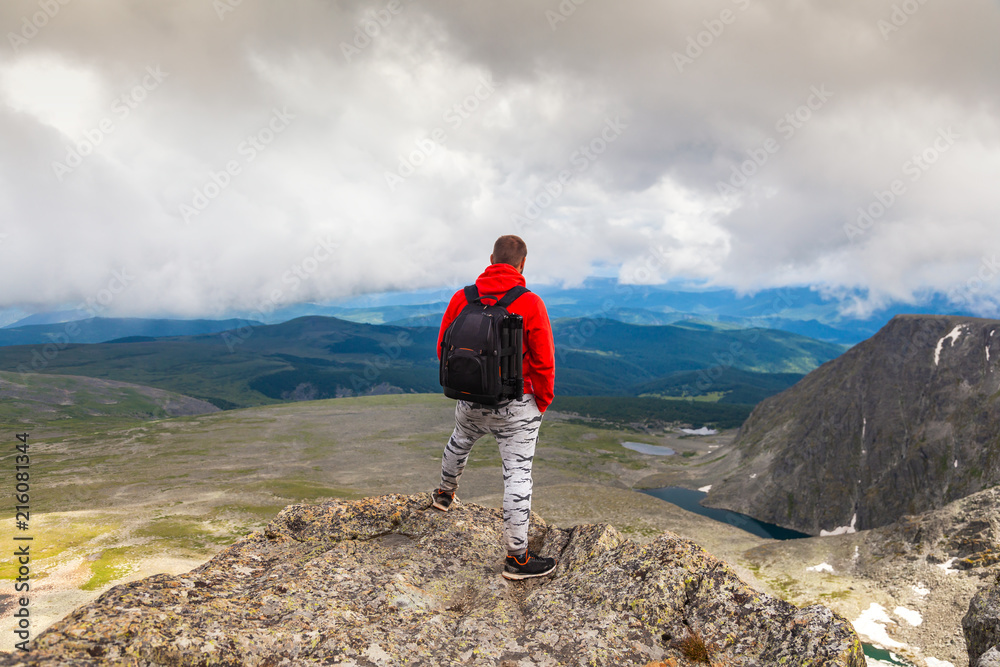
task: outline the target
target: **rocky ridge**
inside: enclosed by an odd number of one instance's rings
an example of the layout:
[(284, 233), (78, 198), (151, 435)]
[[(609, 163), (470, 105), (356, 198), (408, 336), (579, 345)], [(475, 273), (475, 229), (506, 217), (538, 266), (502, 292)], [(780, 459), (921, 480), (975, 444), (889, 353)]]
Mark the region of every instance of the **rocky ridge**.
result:
[(739, 511), (759, 519), (815, 535), (827, 532), (847, 532), (888, 525), (904, 516), (926, 512), (1000, 483), (1000, 330), (1000, 321), (964, 317), (903, 315), (895, 317), (877, 334), (812, 372), (792, 388), (760, 403), (739, 431), (734, 447), (739, 461), (726, 479), (714, 485), (704, 504)]
[(36, 638), (32, 653), (1, 658), (0, 665), (297, 665), (320, 664), (361, 665), (647, 665), (678, 667), (689, 665), (864, 665), (860, 642), (848, 622), (821, 605), (798, 608), (748, 587), (723, 563), (692, 542), (666, 532), (642, 547), (603, 523), (560, 529), (532, 515), (531, 547), (560, 561), (554, 576), (517, 582), (501, 579), (502, 531), (501, 511), (461, 502), (446, 514), (430, 509), (429, 493), (288, 506), (261, 532), (253, 532), (185, 576), (160, 575), (114, 587), (92, 603), (80, 608)]

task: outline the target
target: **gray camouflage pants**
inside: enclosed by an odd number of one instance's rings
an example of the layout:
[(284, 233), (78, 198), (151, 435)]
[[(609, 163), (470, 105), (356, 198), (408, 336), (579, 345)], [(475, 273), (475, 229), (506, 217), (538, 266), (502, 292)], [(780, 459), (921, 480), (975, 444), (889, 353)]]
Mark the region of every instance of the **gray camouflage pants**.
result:
[(491, 434), (495, 436), (502, 459), (504, 484), (503, 515), (508, 554), (519, 555), (525, 553), (530, 516), (532, 483), (532, 463), (542, 416), (532, 394), (526, 394), (519, 400), (513, 400), (505, 405), (493, 407), (458, 401), (455, 413), (455, 428), (442, 456), (442, 490), (453, 491), (457, 489), (469, 455), (474, 444), (484, 435)]

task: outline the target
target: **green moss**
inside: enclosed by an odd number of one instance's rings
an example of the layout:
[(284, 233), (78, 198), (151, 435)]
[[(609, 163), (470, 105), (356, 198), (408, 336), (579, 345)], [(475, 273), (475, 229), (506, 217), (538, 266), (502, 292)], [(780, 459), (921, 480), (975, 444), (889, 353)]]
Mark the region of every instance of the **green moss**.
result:
[(615, 527), (622, 533), (630, 535), (639, 535), (649, 537), (659, 535), (662, 531), (656, 529), (645, 525), (636, 526), (629, 524)]
[[(121, 524), (108, 515), (54, 515), (32, 514), (30, 535), (34, 538), (29, 544), (32, 558), (33, 569), (39, 565), (45, 566), (44, 560), (57, 558), (67, 551), (75, 550), (81, 554), (92, 548), (92, 543), (100, 541), (102, 537), (119, 529)], [(0, 565), (0, 579), (14, 579), (17, 575), (17, 564), (12, 556), (7, 556)], [(13, 522), (4, 521), (0, 526), (0, 540), (5, 544), (15, 544), (13, 538), (15, 531)], [(32, 575), (38, 577), (42, 572), (34, 570)]]
[(852, 593), (849, 589), (845, 589), (826, 593), (822, 593), (818, 596), (821, 598), (830, 599), (846, 599), (851, 597)]
[(87, 582), (80, 586), (81, 590), (97, 590), (109, 583), (123, 578), (131, 572), (134, 558), (130, 558), (136, 550), (128, 547), (113, 547), (103, 551), (98, 559), (90, 563), (92, 575)]

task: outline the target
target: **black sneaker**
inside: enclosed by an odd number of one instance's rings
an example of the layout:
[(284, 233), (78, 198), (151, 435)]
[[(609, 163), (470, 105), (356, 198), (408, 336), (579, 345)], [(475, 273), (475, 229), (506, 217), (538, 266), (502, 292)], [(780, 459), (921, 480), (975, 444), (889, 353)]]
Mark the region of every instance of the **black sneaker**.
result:
[(547, 575), (554, 571), (556, 564), (555, 559), (540, 557), (529, 550), (521, 556), (507, 556), (505, 565), (502, 575), (505, 579), (518, 580)]
[(446, 491), (439, 489), (435, 489), (432, 493), (433, 507), (442, 511), (448, 511), (453, 502), (457, 500), (457, 498), (454, 491)]

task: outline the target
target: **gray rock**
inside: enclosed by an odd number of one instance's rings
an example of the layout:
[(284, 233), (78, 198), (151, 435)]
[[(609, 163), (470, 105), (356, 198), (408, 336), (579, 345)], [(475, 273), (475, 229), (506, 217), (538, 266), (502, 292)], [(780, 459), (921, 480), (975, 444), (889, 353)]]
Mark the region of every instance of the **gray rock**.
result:
[(996, 656), (1000, 657), (996, 647), (1000, 644), (1000, 581), (995, 581), (992, 585), (981, 589), (971, 601), (968, 612), (963, 619), (962, 624), (971, 665), (978, 665), (980, 660), (992, 653)]
[(1000, 648), (996, 647), (993, 647), (983, 654), (975, 664), (975, 667), (1000, 667)]
[(115, 587), (38, 636), (31, 654), (0, 657), (0, 665), (320, 665), (552, 665), (640, 665), (648, 667), (681, 667), (698, 664), (863, 666), (865, 662), (857, 635), (847, 621), (821, 605), (799, 608), (754, 590), (738, 579), (729, 567), (691, 542), (667, 532), (642, 547), (606, 525), (586, 525), (560, 530), (534, 515), (529, 540), (533, 549), (560, 559), (555, 575), (513, 583), (501, 578), (503, 540), (501, 511), (464, 502), (444, 513), (431, 509), (429, 493), (286, 507), (262, 532), (250, 534), (185, 576), (160, 575)]
[[(994, 399), (1000, 388), (1000, 321), (961, 317), (900, 315), (874, 336), (809, 374), (792, 388), (759, 404), (740, 430), (734, 445), (739, 458), (728, 478), (714, 485), (704, 504), (739, 511), (763, 520), (812, 534), (852, 526), (857, 530), (887, 525), (903, 517), (932, 510), (1000, 483), (1000, 402)], [(975, 541), (977, 528), (967, 537)]]

